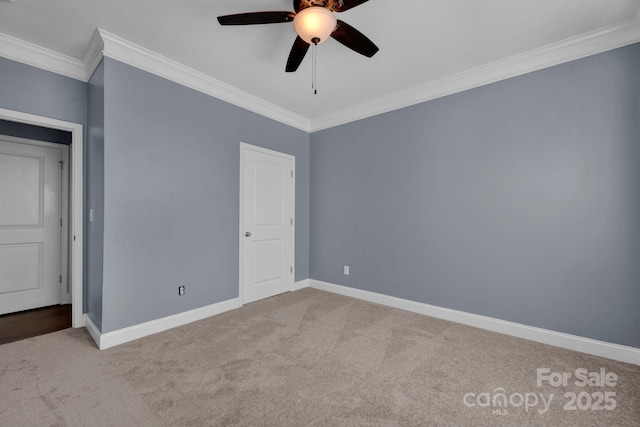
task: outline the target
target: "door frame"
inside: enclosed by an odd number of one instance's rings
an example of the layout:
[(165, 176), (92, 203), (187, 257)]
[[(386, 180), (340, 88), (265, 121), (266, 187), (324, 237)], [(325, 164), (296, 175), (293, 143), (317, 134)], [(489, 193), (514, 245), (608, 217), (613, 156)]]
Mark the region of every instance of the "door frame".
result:
[(239, 252), (239, 296), (240, 306), (244, 305), (244, 273), (243, 269), (244, 265), (244, 246), (246, 239), (244, 235), (244, 164), (244, 156), (245, 150), (251, 150), (266, 154), (280, 157), (284, 157), (291, 160), (293, 174), (292, 181), (292, 207), (291, 218), (293, 219), (292, 234), (292, 240), (291, 265), (293, 269), (292, 273), (293, 277), (291, 291), (293, 291), (295, 284), (295, 231), (296, 227), (295, 208), (295, 181), (296, 177), (295, 160), (295, 156), (242, 142), (240, 142), (240, 165), (239, 188), (239, 222), (238, 226)]
[(0, 119), (70, 132), (71, 136), (69, 175), (69, 222), (70, 226), (68, 232), (69, 251), (68, 282), (71, 292), (72, 316), (72, 325), (75, 329), (84, 326), (83, 311), (83, 266), (84, 261), (83, 244), (84, 240), (83, 227), (84, 223), (83, 210), (83, 196), (84, 180), (83, 171), (84, 161), (83, 156), (84, 148), (83, 125), (76, 123), (5, 109), (0, 108)]

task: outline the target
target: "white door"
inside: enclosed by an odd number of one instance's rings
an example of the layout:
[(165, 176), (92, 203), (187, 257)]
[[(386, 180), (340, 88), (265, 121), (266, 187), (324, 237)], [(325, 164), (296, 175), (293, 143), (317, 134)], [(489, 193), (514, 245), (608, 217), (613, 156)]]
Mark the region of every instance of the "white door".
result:
[(59, 304), (61, 297), (61, 229), (62, 225), (61, 198), (62, 176), (61, 171), (62, 149), (12, 142), (7, 137), (0, 137), (0, 314), (8, 313), (50, 305)]
[(295, 158), (289, 155), (268, 150), (246, 144), (241, 144), (241, 212), (240, 247), (241, 265), (240, 290), (243, 303), (248, 303), (292, 290), (294, 281), (294, 166)]

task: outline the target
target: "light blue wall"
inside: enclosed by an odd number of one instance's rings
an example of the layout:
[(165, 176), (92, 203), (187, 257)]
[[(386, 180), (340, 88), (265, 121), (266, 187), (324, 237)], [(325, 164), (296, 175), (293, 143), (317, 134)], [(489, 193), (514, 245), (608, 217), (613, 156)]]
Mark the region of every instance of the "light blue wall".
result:
[(86, 123), (86, 83), (0, 57), (0, 108), (23, 112), (36, 115), (82, 124)]
[[(100, 64), (88, 84), (0, 57), (0, 107), (77, 123), (85, 125), (85, 276), (84, 309), (99, 329), (105, 332), (225, 300), (238, 297), (238, 243), (239, 145), (240, 141), (296, 155), (296, 280), (308, 279), (309, 257), (309, 134), (109, 59)], [(177, 299), (177, 283), (187, 285), (187, 295)], [(94, 208), (94, 223), (88, 221), (89, 208)]]
[[(239, 145), (241, 141), (291, 154), (296, 157), (296, 280), (306, 279), (308, 274), (309, 168), (309, 134), (303, 132), (111, 59), (105, 58), (104, 225), (104, 261), (102, 333), (238, 297), (239, 161)], [(186, 295), (178, 297), (178, 284), (186, 285)]]
[[(85, 310), (97, 328), (102, 329), (103, 297), (103, 241), (104, 219), (104, 62), (101, 62), (88, 82), (87, 121), (85, 152), (85, 242), (85, 294)], [(94, 212), (93, 221), (90, 221), (89, 211), (91, 208)]]
[[(640, 44), (623, 48), (407, 108), (311, 134), (311, 177), (310, 278), (520, 323), (640, 348), (640, 106)], [(342, 275), (342, 265), (351, 265), (351, 276)]]

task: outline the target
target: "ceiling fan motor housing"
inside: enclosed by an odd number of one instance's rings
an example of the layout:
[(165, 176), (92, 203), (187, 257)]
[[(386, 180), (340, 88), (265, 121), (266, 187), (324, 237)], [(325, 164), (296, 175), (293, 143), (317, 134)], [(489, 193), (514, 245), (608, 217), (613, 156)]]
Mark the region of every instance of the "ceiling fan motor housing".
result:
[(343, 0), (301, 0), (300, 5), (300, 10), (305, 9), (309, 7), (316, 6), (320, 6), (330, 10), (335, 11), (341, 8), (344, 4)]

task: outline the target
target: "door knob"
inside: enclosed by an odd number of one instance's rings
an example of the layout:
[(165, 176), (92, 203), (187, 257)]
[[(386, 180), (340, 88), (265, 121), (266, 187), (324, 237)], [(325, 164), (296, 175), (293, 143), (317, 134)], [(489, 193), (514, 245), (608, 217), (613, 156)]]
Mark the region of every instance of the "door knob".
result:
[(247, 231), (246, 233), (245, 231), (245, 237), (249, 237), (251, 236), (251, 232)]

